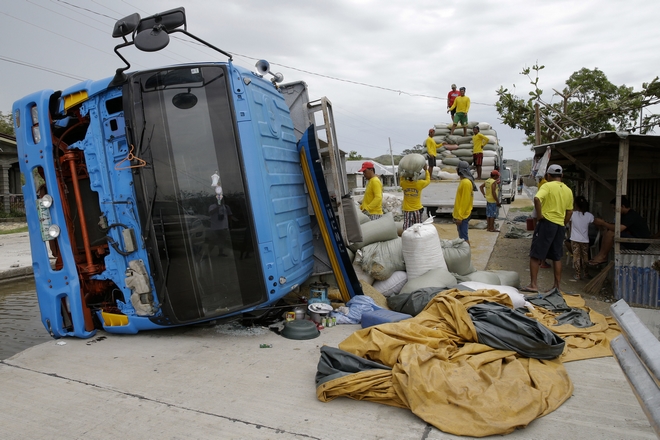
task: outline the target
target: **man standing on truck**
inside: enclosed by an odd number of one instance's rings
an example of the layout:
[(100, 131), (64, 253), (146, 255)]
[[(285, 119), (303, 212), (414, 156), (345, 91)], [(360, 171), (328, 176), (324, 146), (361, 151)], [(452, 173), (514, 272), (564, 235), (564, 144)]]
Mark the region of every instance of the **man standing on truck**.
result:
[(465, 95), (466, 88), (462, 86), (459, 90), (460, 93), (458, 97), (456, 97), (452, 105), (447, 111), (449, 113), (453, 110), (455, 110), (455, 114), (453, 118), (453, 122), (452, 126), (450, 130), (450, 135), (453, 135), (455, 129), (458, 123), (462, 124), (464, 136), (467, 136), (468, 113), (470, 106), (470, 98)]
[(481, 133), (479, 127), (475, 126), (473, 129), (472, 144), (473, 142), (473, 165), (475, 165), (477, 173), (477, 179), (481, 180), (482, 167), (483, 161), (483, 147), (490, 141), (487, 137)]
[(473, 205), (473, 193), (476, 189), (468, 163), (464, 161), (459, 161), (457, 171), (460, 179), (456, 194), (452, 216), (457, 227), (459, 238), (464, 239), (469, 245), (468, 231), (469, 221)]
[(421, 197), (422, 189), (426, 187), (430, 184), (430, 175), (427, 164), (424, 166), (425, 174), (425, 179), (414, 181), (411, 177), (403, 179), (400, 183), (400, 185), (403, 191), (403, 200), (402, 209), (404, 217), (403, 224), (403, 231), (415, 224), (422, 222), (422, 218), (423, 206), (421, 202)]
[(498, 209), (501, 205), (499, 201), (498, 192), (498, 180), (500, 176), (499, 172), (497, 170), (493, 170), (490, 175), (490, 178), (485, 181), (480, 187), (480, 191), (485, 198), (487, 203), (486, 207), (487, 225), (487, 231), (492, 232), (498, 232), (500, 231), (495, 229), (495, 220), (498, 216)]
[(433, 137), (435, 133), (435, 128), (429, 129), (428, 137), (425, 142), (426, 147), (428, 156), (428, 171), (432, 179), (433, 173), (433, 168), (436, 166), (437, 148), (445, 144), (441, 142), (438, 144)]
[(363, 172), (364, 177), (368, 182), (365, 191), (363, 201), (360, 208), (371, 220), (375, 220), (383, 216), (382, 203), (382, 198), (383, 188), (382, 183), (376, 174), (374, 164), (370, 161), (364, 161), (359, 172)]
[(521, 292), (538, 293), (537, 278), (539, 269), (545, 258), (550, 258), (553, 262), (554, 283), (553, 288), (559, 289), (561, 278), (561, 261), (565, 236), (565, 227), (571, 219), (573, 208), (573, 192), (562, 182), (563, 170), (560, 165), (555, 164), (549, 166), (546, 173), (547, 182), (537, 191), (534, 201), (538, 219), (532, 240), (530, 252), (530, 284), (520, 289)]
[[(460, 96), (460, 92), (457, 89), (456, 83), (451, 85), (451, 90), (448, 94), (447, 99), (447, 109), (451, 108), (454, 102), (456, 97)], [(452, 123), (456, 112), (455, 108), (454, 110), (450, 110), (451, 117)]]

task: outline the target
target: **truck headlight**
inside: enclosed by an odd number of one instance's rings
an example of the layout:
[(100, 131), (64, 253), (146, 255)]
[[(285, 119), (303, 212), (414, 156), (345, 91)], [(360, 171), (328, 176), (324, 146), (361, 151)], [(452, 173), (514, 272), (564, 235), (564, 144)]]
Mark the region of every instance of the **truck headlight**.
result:
[(57, 225), (50, 225), (52, 226), (48, 227), (47, 232), (48, 236), (52, 239), (57, 238), (60, 234), (61, 230), (59, 226)]
[(41, 207), (45, 208), (49, 208), (51, 207), (53, 203), (53, 197), (47, 194), (40, 199), (39, 198), (39, 203)]

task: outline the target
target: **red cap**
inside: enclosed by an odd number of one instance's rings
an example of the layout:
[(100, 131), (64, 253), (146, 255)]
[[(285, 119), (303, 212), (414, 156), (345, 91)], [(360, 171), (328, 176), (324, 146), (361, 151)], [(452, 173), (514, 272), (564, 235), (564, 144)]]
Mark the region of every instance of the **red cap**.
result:
[(370, 168), (375, 168), (373, 162), (369, 161), (364, 161), (361, 168), (358, 172), (362, 172)]
[(499, 171), (495, 170), (494, 170), (490, 173), (491, 177), (500, 177), (500, 175)]

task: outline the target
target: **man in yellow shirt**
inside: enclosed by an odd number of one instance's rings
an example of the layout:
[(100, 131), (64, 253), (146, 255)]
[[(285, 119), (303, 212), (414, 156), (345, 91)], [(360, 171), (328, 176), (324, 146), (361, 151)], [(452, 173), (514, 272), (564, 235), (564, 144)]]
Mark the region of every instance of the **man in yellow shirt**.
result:
[(473, 135), (472, 139), (473, 147), (473, 165), (475, 165), (477, 172), (477, 179), (481, 180), (482, 167), (483, 161), (483, 148), (489, 141), (488, 137), (487, 137), (481, 133), (479, 127), (475, 126), (473, 129)]
[(409, 227), (417, 223), (421, 223), (422, 221), (423, 206), (421, 202), (421, 197), (422, 189), (426, 187), (430, 184), (430, 175), (427, 164), (424, 166), (426, 179), (414, 181), (412, 178), (403, 179), (400, 184), (404, 194), (403, 199), (402, 210), (404, 215), (403, 226), (404, 231)]
[(532, 240), (530, 252), (530, 285), (519, 289), (524, 292), (538, 292), (537, 277), (540, 266), (546, 257), (553, 261), (554, 284), (552, 288), (559, 289), (561, 278), (561, 260), (563, 253), (563, 245), (565, 237), (565, 227), (572, 215), (573, 207), (573, 192), (562, 182), (563, 170), (561, 166), (555, 164), (548, 167), (546, 174), (546, 183), (537, 191), (534, 201), (537, 214), (537, 223)]
[(460, 179), (456, 194), (452, 216), (457, 227), (459, 238), (464, 239), (469, 245), (468, 231), (469, 221), (473, 205), (473, 193), (476, 189), (468, 163), (464, 161), (459, 161), (457, 171)]
[(490, 178), (485, 181), (480, 187), (480, 191), (486, 200), (487, 231), (492, 232), (500, 232), (495, 229), (495, 220), (498, 215), (498, 207), (501, 206), (498, 193), (498, 182), (500, 175), (497, 170), (493, 170), (490, 175)]
[(465, 95), (465, 87), (462, 87), (459, 89), (460, 95), (456, 97), (453, 103), (447, 112), (450, 112), (455, 109), (456, 111), (450, 133), (453, 136), (454, 130), (459, 122), (462, 124), (463, 128), (464, 136), (467, 136), (467, 130), (468, 116), (467, 116), (470, 106), (470, 98)]
[(383, 215), (382, 204), (382, 198), (383, 188), (382, 183), (375, 172), (375, 167), (372, 161), (364, 161), (359, 172), (363, 172), (364, 177), (368, 182), (365, 191), (363, 201), (360, 208), (371, 220), (375, 220), (379, 218)]
[(429, 129), (428, 137), (425, 142), (426, 147), (428, 156), (428, 169), (430, 176), (432, 176), (433, 170), (437, 163), (436, 161), (437, 153), (437, 148), (445, 144), (443, 143), (437, 143), (433, 138), (435, 132), (435, 128)]

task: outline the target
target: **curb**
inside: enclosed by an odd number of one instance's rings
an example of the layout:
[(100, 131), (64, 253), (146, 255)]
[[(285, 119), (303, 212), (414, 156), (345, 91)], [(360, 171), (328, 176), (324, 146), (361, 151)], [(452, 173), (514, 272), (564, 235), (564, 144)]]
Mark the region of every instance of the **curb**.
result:
[(12, 281), (22, 278), (28, 277), (33, 275), (33, 266), (25, 266), (24, 267), (12, 268), (13, 269), (0, 270), (0, 283)]

